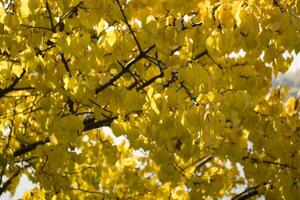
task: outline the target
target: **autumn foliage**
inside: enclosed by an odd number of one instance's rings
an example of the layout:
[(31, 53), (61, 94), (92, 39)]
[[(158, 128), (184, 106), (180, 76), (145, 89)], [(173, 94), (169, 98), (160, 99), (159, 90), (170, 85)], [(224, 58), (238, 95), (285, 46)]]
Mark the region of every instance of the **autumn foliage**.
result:
[(0, 195), (7, 191), (14, 193), (21, 175), (25, 174), (34, 183), (38, 183), (39, 187), (24, 194), (24, 199), (217, 199), (226, 197), (238, 200), (254, 198), (297, 200), (300, 196), (300, 106), (297, 97), (286, 98), (288, 87), (282, 86), (271, 88), (272, 77), (288, 69), (292, 60), (291, 54), (300, 52), (300, 0), (281, 1), (277, 0), (188, 0), (50, 0), (1, 0), (0, 15)]

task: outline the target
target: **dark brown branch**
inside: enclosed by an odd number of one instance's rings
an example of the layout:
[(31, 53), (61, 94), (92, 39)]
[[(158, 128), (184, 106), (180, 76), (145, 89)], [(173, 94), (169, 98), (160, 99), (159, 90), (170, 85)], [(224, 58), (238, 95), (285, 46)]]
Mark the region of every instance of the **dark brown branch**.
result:
[(25, 158), (20, 160), (16, 160), (15, 163), (22, 163), (26, 162), (27, 163), (32, 160), (40, 158), (41, 157), (35, 156), (27, 158)]
[(1, 116), (0, 119), (4, 119), (10, 117), (22, 114), (26, 114), (35, 112), (41, 110), (42, 110), (42, 108), (38, 108), (34, 109), (29, 108), (24, 110), (23, 111), (12, 114), (8, 114), (4, 116)]
[(198, 168), (202, 166), (206, 163), (210, 161), (213, 157), (212, 155), (208, 155), (208, 156), (203, 157), (195, 161), (183, 168), (182, 167), (182, 171), (183, 171), (193, 166), (197, 167)]
[[(136, 87), (137, 85), (141, 85), (139, 84), (144, 82), (143, 81), (140, 77), (136, 72), (134, 73), (130, 71), (132, 70), (128, 70), (128, 73), (132, 76), (135, 81), (135, 82), (128, 86), (127, 89), (131, 90), (132, 89)], [(119, 65), (123, 68), (124, 68), (124, 67), (121, 62), (117, 61)]]
[(17, 168), (19, 169), (11, 176), (10, 177), (3, 185), (4, 186), (0, 187), (0, 197), (2, 193), (6, 191), (9, 185), (10, 185), (14, 178), (15, 178), (20, 174), (21, 170), (21, 168)]
[(14, 127), (15, 115), (16, 111), (17, 103), (18, 100), (17, 99), (14, 103), (13, 110), (13, 119), (11, 121), (10, 131), (8, 136), (8, 140), (6, 145), (5, 148), (7, 150), (9, 148), (11, 140), (12, 134), (14, 132), (15, 126)]
[(168, 87), (172, 84), (178, 80), (178, 72), (174, 70), (171, 72), (171, 78), (168, 80), (167, 81), (164, 85), (163, 83), (163, 89), (167, 88)]
[(108, 195), (102, 192), (98, 191), (92, 191), (84, 189), (71, 187), (70, 190), (74, 190), (88, 193), (92, 194), (96, 194), (105, 196), (109, 196)]
[(121, 12), (123, 17), (126, 24), (129, 29), (130, 33), (132, 36), (139, 50), (140, 54), (144, 53), (143, 52), (143, 51), (139, 42), (137, 39), (136, 35), (135, 35), (133, 30), (132, 29), (130, 24), (129, 23), (125, 14), (125, 12), (119, 0), (116, 0), (117, 3)]
[(28, 90), (32, 90), (36, 88), (33, 87), (22, 87), (18, 88), (15, 88), (12, 90), (17, 91)]
[(247, 156), (243, 158), (243, 160), (248, 159), (249, 159), (253, 162), (259, 163), (257, 162), (259, 162), (267, 164), (276, 165), (281, 167), (284, 168), (297, 169), (296, 167), (286, 164), (282, 163), (274, 162), (276, 161), (262, 160), (260, 159)]
[(223, 68), (220, 64), (216, 62), (214, 58), (211, 56), (207, 50), (206, 50), (202, 52), (197, 55), (191, 59), (188, 63), (192, 62), (190, 61), (195, 61), (206, 55), (207, 56), (211, 59), (211, 60), (218, 68), (223, 69)]
[[(83, 131), (87, 131), (102, 127), (107, 126), (111, 126), (111, 125), (113, 121), (114, 120), (118, 118), (118, 116), (107, 116), (102, 113), (103, 116), (105, 116), (105, 119), (99, 120), (95, 120), (94, 116), (92, 115), (84, 119), (83, 124), (84, 126)], [(140, 110), (134, 111), (127, 113), (124, 118), (128, 120), (130, 115), (134, 113), (137, 114), (141, 114), (141, 111)], [(105, 110), (105, 111), (109, 112), (106, 110)]]
[(80, 1), (77, 5), (73, 7), (65, 14), (61, 17), (60, 17), (59, 21), (54, 27), (55, 30), (57, 27), (58, 26), (63, 22), (63, 20), (70, 16), (77, 11), (78, 8), (80, 8), (80, 5), (84, 2)]
[(14, 80), (12, 84), (6, 88), (2, 89), (0, 89), (0, 98), (4, 96), (6, 94), (15, 90), (14, 88), (15, 86), (20, 80), (24, 75), (26, 71), (24, 69), (22, 73), (22, 74)]
[(207, 50), (204, 51), (194, 57), (192, 60), (196, 60), (202, 57), (203, 56), (208, 54)]
[(27, 145), (22, 147), (15, 151), (13, 155), (14, 155), (14, 157), (20, 156), (25, 154), (35, 149), (37, 146), (42, 145), (43, 145), (50, 142), (50, 140), (51, 139), (47, 138), (43, 141), (38, 141)]
[(208, 51), (205, 52), (206, 54), (218, 68), (223, 69), (223, 68), (220, 64), (216, 62), (214, 58), (210, 55)]
[(179, 51), (182, 47), (183, 46), (179, 46), (171, 50), (170, 56), (172, 56), (176, 53), (175, 52)]
[(91, 130), (105, 126), (110, 126), (114, 119), (117, 119), (117, 117), (111, 117), (113, 118), (109, 118), (101, 120), (96, 120), (88, 121), (84, 122), (84, 127), (83, 131), (87, 131)]
[(46, 2), (46, 9), (48, 13), (50, 21), (51, 27), (51, 31), (54, 32), (55, 32), (55, 26), (54, 25), (52, 16), (51, 11), (47, 0)]
[(61, 55), (61, 60), (67, 72), (69, 73), (70, 77), (72, 77), (71, 71), (68, 64), (68, 59), (67, 61), (63, 53), (59, 54)]
[[(171, 26), (172, 26), (177, 28), (179, 27), (176, 27), (176, 21), (180, 22), (180, 26), (181, 24), (180, 29), (182, 31), (184, 31), (191, 28), (196, 27), (202, 26), (204, 24), (201, 22), (192, 22), (192, 24), (188, 26), (186, 26), (184, 22), (184, 18), (182, 17), (180, 17), (178, 18), (171, 14), (172, 15), (169, 15), (173, 17), (173, 21), (168, 25)], [(195, 13), (189, 13), (192, 14), (197, 14)], [(168, 15), (167, 13), (166, 18)]]
[(144, 83), (144, 82), (141, 78), (136, 72), (134, 73), (133, 73), (129, 70), (130, 75), (134, 78), (135, 81), (126, 88), (129, 90), (131, 90), (137, 86), (139, 87), (140, 85)]
[(279, 0), (273, 0), (273, 4), (280, 9), (281, 13), (282, 12), (286, 11), (280, 6)]
[(153, 77), (144, 83), (140, 86), (136, 88), (137, 91), (141, 90), (153, 83), (156, 79), (161, 78), (165, 75), (164, 74), (162, 71), (161, 73)]
[(245, 200), (250, 198), (259, 194), (257, 189), (261, 186), (259, 185), (257, 186), (256, 186), (248, 188), (241, 193), (233, 197), (232, 200)]
[[(65, 69), (69, 74), (70, 77), (72, 77), (72, 74), (68, 63), (70, 59), (66, 60), (65, 55), (64, 57), (64, 53), (59, 54), (61, 55), (61, 60), (63, 64)], [(67, 100), (67, 105), (70, 112), (73, 114), (75, 113), (74, 108), (74, 103), (73, 101), (69, 96)]]
[(145, 55), (145, 57), (148, 61), (152, 63), (156, 66), (159, 67), (160, 71), (162, 71), (162, 69), (166, 69), (167, 67), (162, 61), (158, 59), (158, 58), (157, 51), (155, 56), (157, 57), (152, 57), (148, 55)]
[(175, 162), (172, 166), (179, 172), (182, 177), (183, 177), (188, 181), (194, 184), (195, 185), (202, 184), (202, 182), (197, 180), (192, 180), (192, 178), (190, 178), (186, 175), (181, 167)]
[(203, 23), (201, 22), (193, 22), (192, 25), (192, 27), (202, 26)]
[(184, 83), (183, 80), (181, 83), (180, 81), (180, 86), (182, 86), (178, 89), (183, 88), (187, 95), (188, 95), (192, 102), (192, 105), (198, 105), (197, 100), (197, 99), (187, 87)]
[(76, 112), (74, 109), (74, 103), (70, 97), (68, 97), (67, 100), (67, 105), (70, 112), (70, 113), (75, 114)]
[(21, 26), (32, 29), (40, 29), (49, 31), (53, 32), (51, 28), (39, 26), (34, 26), (23, 24), (21, 24)]
[(61, 17), (60, 22), (64, 20), (66, 18), (70, 16), (78, 10), (78, 8), (82, 8), (84, 7), (80, 7), (83, 3), (83, 1), (80, 1), (78, 4), (73, 7), (65, 14)]
[(5, 12), (8, 12), (8, 10), (11, 6), (12, 4), (11, 0), (8, 4), (4, 3), (4, 1), (1, 1), (2, 5), (5, 9)]
[(107, 82), (101, 86), (96, 89), (96, 94), (97, 94), (102, 91), (109, 87), (109, 86), (113, 85), (116, 80), (117, 80), (130, 69), (130, 67), (136, 63), (143, 58), (144, 58), (146, 53), (147, 53), (155, 47), (155, 45), (152, 45), (142, 53), (137, 56), (127, 63), (121, 71), (113, 77)]
[[(153, 83), (155, 80), (164, 76), (164, 69), (166, 69), (167, 68), (165, 64), (158, 59), (158, 55), (155, 56), (157, 57), (152, 57), (148, 55), (145, 55), (145, 59), (146, 59), (151, 63), (152, 63), (159, 68), (160, 73), (157, 75), (151, 78), (137, 87), (136, 89), (137, 91), (142, 90), (146, 87)], [(130, 86), (129, 87), (129, 88), (133, 89), (133, 85), (132, 85)], [(135, 85), (137, 85), (136, 83)]]
[[(3, 162), (4, 165), (3, 164), (1, 168), (0, 179), (0, 185), (2, 185), (3, 177), (4, 173), (5, 174), (7, 163), (7, 159), (4, 159), (4, 164)], [(1, 160), (3, 161), (3, 159)]]

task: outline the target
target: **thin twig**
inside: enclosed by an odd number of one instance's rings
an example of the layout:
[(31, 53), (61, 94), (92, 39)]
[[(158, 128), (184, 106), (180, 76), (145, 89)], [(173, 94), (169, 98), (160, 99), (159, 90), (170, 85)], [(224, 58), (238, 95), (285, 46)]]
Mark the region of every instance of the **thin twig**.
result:
[(259, 194), (257, 189), (261, 186), (259, 185), (256, 186), (248, 188), (239, 194), (233, 197), (231, 200), (245, 200), (250, 198)]
[(118, 118), (116, 117), (110, 117), (112, 118), (102, 119), (104, 120), (89, 121), (85, 123), (84, 122), (84, 127), (82, 131), (87, 131), (91, 130), (105, 126), (110, 126), (113, 121), (114, 120)]
[(69, 73), (70, 77), (72, 77), (71, 71), (69, 66), (68, 63), (68, 59), (67, 61), (63, 53), (59, 54), (61, 55), (61, 60), (67, 72)]
[(107, 82), (101, 86), (96, 89), (96, 94), (97, 94), (102, 91), (109, 87), (109, 86), (113, 85), (116, 80), (117, 80), (130, 69), (130, 67), (136, 63), (140, 60), (146, 56), (143, 55), (145, 55), (156, 46), (154, 45), (151, 46), (136, 57), (129, 61), (120, 72), (113, 77)]
[(84, 189), (71, 187), (70, 190), (74, 190), (88, 193), (93, 194), (97, 194), (105, 196), (109, 196), (108, 195), (102, 192), (98, 191), (92, 191)]
[(0, 89), (0, 98), (4, 96), (6, 94), (13, 91), (14, 90), (16, 89), (14, 88), (15, 86), (20, 80), (24, 75), (26, 71), (24, 69), (23, 71), (20, 76), (21, 77), (18, 77), (14, 80), (12, 84), (6, 88), (2, 89)]
[(204, 165), (206, 163), (210, 161), (213, 157), (212, 155), (208, 155), (208, 156), (203, 157), (195, 161), (183, 168), (181, 169), (184, 171), (189, 168), (193, 166), (200, 167)]
[(156, 79), (161, 78), (165, 75), (164, 74), (162, 71), (161, 73), (151, 78), (145, 82), (141, 85), (136, 88), (137, 91), (139, 91), (143, 89), (153, 83)]
[(139, 50), (140, 54), (143, 54), (144, 53), (140, 44), (138, 40), (137, 39), (136, 35), (135, 35), (133, 30), (132, 29), (130, 24), (129, 23), (125, 14), (124, 8), (122, 6), (119, 0), (116, 0), (117, 3), (121, 12), (123, 17), (126, 24), (129, 29), (130, 33), (132, 36)]
[(50, 21), (51, 27), (52, 32), (55, 32), (55, 28), (52, 17), (51, 11), (47, 0), (46, 2), (46, 9), (48, 13)]
[(187, 87), (184, 83), (184, 81), (182, 81), (181, 83), (180, 81), (180, 86), (182, 86), (178, 89), (183, 88), (186, 93), (189, 97), (191, 99), (192, 105), (196, 105), (197, 106), (198, 105), (197, 100), (197, 99)]
[(43, 145), (50, 142), (50, 140), (51, 139), (47, 138), (46, 139), (42, 141), (38, 141), (22, 147), (16, 150), (13, 155), (14, 155), (14, 157), (20, 156), (25, 154), (35, 149), (37, 146), (42, 145)]
[(39, 26), (34, 26), (23, 24), (19, 24), (22, 26), (27, 28), (36, 29), (40, 29), (47, 30), (53, 32), (53, 30), (51, 28)]
[(281, 167), (284, 168), (297, 169), (296, 167), (286, 164), (277, 162), (275, 161), (265, 160), (251, 157), (247, 156), (243, 158), (243, 160), (248, 159), (249, 159), (253, 162), (259, 163), (257, 162), (259, 162), (267, 164), (276, 165)]
[(61, 17), (60, 16), (59, 22), (54, 26), (55, 30), (56, 28), (59, 24), (63, 22), (63, 20), (73, 14), (76, 10), (76, 9), (80, 7), (80, 5), (84, 2), (80, 1), (77, 5), (73, 7), (65, 14)]

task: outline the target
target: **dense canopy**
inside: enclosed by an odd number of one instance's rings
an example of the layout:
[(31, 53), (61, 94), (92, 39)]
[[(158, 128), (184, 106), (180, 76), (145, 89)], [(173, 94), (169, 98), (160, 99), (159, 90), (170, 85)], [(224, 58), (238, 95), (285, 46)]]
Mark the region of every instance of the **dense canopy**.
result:
[(38, 183), (39, 187), (24, 194), (24, 199), (203, 199), (231, 198), (236, 200), (256, 198), (296, 200), (300, 195), (300, 106), (297, 97), (286, 98), (288, 86), (271, 87), (272, 78), (280, 72), (288, 71), (293, 54), (300, 52), (300, 0), (295, 0), (223, 0), (126, 0), (1, 0), (0, 15), (0, 195), (7, 191), (14, 193), (22, 174), (26, 174), (33, 183)]

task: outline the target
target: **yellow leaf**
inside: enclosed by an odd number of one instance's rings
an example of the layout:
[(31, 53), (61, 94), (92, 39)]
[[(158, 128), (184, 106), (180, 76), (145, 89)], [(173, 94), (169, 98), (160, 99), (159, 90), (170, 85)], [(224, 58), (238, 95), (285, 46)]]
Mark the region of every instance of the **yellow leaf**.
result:
[(51, 134), (49, 138), (51, 143), (51, 144), (55, 145), (59, 144), (58, 143), (57, 139), (54, 134)]
[(295, 113), (296, 108), (297, 110), (298, 104), (298, 99), (294, 97), (290, 97), (284, 105), (284, 109), (285, 113), (289, 116), (293, 116)]
[(105, 28), (105, 23), (106, 23), (104, 19), (102, 17), (101, 19), (97, 25), (97, 31), (96, 29), (98, 36)]
[(153, 92), (154, 92), (153, 88), (150, 88), (148, 91), (147, 95), (148, 97), (149, 102), (150, 100), (150, 105), (154, 112), (155, 112), (158, 116), (160, 112), (153, 97), (152, 96)]
[(5, 11), (5, 10), (4, 6), (0, 5), (0, 23), (4, 23)]
[(40, 1), (38, 0), (28, 0), (28, 7), (31, 11), (35, 11), (39, 6)]
[(12, 70), (14, 74), (18, 77), (20, 77), (23, 72), (23, 67), (20, 65), (13, 65)]
[(30, 12), (29, 4), (29, 0), (22, 0), (21, 2), (20, 11), (21, 15), (23, 18), (27, 18), (29, 16)]
[(147, 24), (152, 21), (155, 21), (156, 20), (154, 16), (153, 15), (149, 15), (146, 19), (146, 24)]
[(214, 40), (213, 36), (209, 36), (206, 41), (206, 44), (208, 48), (212, 48), (213, 44), (214, 44)]
[(108, 30), (106, 36), (106, 40), (109, 45), (110, 46), (112, 47), (116, 42), (117, 38), (116, 31), (114, 30)]

